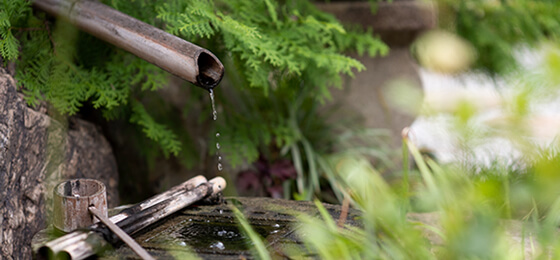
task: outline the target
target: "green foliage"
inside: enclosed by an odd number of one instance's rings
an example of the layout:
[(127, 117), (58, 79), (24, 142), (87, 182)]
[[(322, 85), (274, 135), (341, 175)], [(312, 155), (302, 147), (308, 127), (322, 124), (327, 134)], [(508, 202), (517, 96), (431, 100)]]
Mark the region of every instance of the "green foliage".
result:
[[(560, 150), (558, 140), (554, 140), (550, 147), (543, 148), (535, 141), (528, 127), (536, 109), (534, 105), (546, 101), (555, 101), (559, 88), (557, 75), (560, 71), (558, 56), (559, 44), (555, 42), (547, 46), (543, 65), (534, 71), (526, 71), (507, 81), (511, 84), (500, 103), (504, 106), (504, 116), (497, 125), (477, 119), (480, 107), (466, 101), (456, 107), (449, 121), (456, 125), (459, 145), (463, 148), (459, 155), (462, 161), (445, 164), (440, 164), (429, 158), (423, 157), (418, 148), (407, 138), (403, 138), (404, 158), (411, 156), (417, 168), (411, 170), (406, 159), (403, 163), (405, 173), (402, 179), (387, 181), (370, 163), (368, 159), (358, 154), (332, 154), (325, 157), (345, 198), (351, 200), (352, 205), (361, 211), (363, 228), (350, 227), (340, 228), (321, 205), (316, 203), (322, 217), (299, 216), (298, 230), (307, 247), (322, 259), (560, 259), (560, 235), (557, 231), (560, 220), (560, 194), (557, 185), (560, 180)], [(513, 143), (523, 152), (520, 158), (512, 162), (497, 160), (489, 165), (476, 164), (471, 161), (475, 152), (471, 149), (475, 144), (487, 142), (489, 137), (503, 138)]]
[(14, 35), (13, 31), (23, 28), (16, 28), (17, 25), (28, 16), (31, 10), (29, 1), (3, 1), (0, 4), (0, 55), (4, 60), (9, 61), (14, 60), (18, 55), (19, 41)]
[[(389, 185), (364, 157), (339, 155), (328, 158), (339, 179), (338, 183), (345, 191), (345, 195), (361, 213), (362, 227), (346, 226), (340, 228), (320, 202), (315, 203), (320, 213), (320, 218), (297, 213), (298, 224), (294, 226), (310, 252), (288, 251), (282, 253), (292, 258), (312, 255), (324, 259), (534, 259), (558, 259), (560, 237), (556, 230), (559, 223), (560, 202), (558, 190), (554, 187), (558, 180), (558, 152), (545, 151), (528, 169), (517, 172), (509, 172), (499, 167), (464, 171), (456, 165), (442, 165), (422, 157), (417, 148), (405, 138), (404, 143), (419, 169), (411, 171), (414, 181)], [(410, 192), (401, 193), (401, 185), (405, 185)], [(252, 236), (250, 240), (262, 242), (260, 238)], [(278, 252), (270, 251), (269, 255), (274, 256)]]
[[(304, 215), (298, 216), (298, 220), (301, 224), (300, 234), (305, 234), (303, 237), (308, 247), (312, 248), (313, 251), (317, 253), (320, 259), (365, 259), (365, 255), (360, 251), (362, 243), (367, 240), (366, 233), (361, 230), (353, 228), (343, 229), (339, 228), (322, 204), (316, 201), (316, 205), (321, 215), (320, 219)], [(374, 245), (370, 247), (373, 249)]]
[[(29, 105), (34, 106), (43, 100), (49, 101), (55, 109), (63, 113), (71, 115), (78, 113), (84, 102), (90, 102), (95, 109), (102, 109), (107, 119), (113, 119), (124, 113), (118, 111), (126, 109), (131, 99), (141, 96), (133, 91), (153, 91), (163, 86), (167, 81), (167, 75), (155, 66), (122, 51), (115, 49), (92, 37), (79, 32), (75, 27), (62, 20), (58, 21), (52, 31), (48, 22), (43, 22), (33, 17), (27, 22), (31, 25), (40, 27), (41, 30), (22, 31), (21, 38), (26, 40), (22, 46), (21, 56), (17, 63), (18, 67), (16, 76)], [(147, 137), (157, 142), (165, 155), (171, 154), (178, 155), (181, 145), (176, 135), (164, 126), (157, 123), (146, 113), (141, 104), (135, 103), (131, 105), (133, 113), (129, 121), (141, 126)], [(87, 45), (91, 48), (83, 48)]]
[(268, 260), (272, 259), (268, 253), (266, 247), (258, 233), (255, 231), (253, 229), (241, 211), (236, 207), (232, 205), (232, 210), (239, 225), (240, 229), (248, 240), (252, 242), (252, 248), (255, 252), (252, 253), (259, 258), (258, 259), (264, 260)]
[(177, 1), (162, 5), (158, 10), (158, 17), (167, 23), (166, 30), (192, 40), (196, 37), (205, 38), (219, 37), (221, 42), (234, 58), (235, 67), (244, 73), (245, 85), (261, 88), (266, 96), (276, 84), (288, 78), (300, 78), (306, 81), (306, 87), (315, 89), (317, 99), (329, 98), (328, 85), (340, 85), (340, 73), (351, 74), (353, 69), (361, 70), (365, 68), (358, 62), (339, 53), (350, 48), (356, 48), (362, 51), (366, 50), (372, 55), (387, 52), (387, 47), (367, 34), (347, 34), (344, 28), (331, 17), (319, 12), (308, 1), (289, 1), (281, 5), (274, 1), (223, 1), (215, 2), (199, 0), (186, 2)]
[[(265, 148), (272, 144), (281, 147), (289, 146), (302, 139), (301, 133), (295, 130), (301, 121), (288, 112), (297, 96), (304, 95), (305, 103), (311, 104), (329, 99), (330, 95), (328, 87), (341, 85), (341, 73), (350, 75), (365, 68), (359, 62), (341, 54), (348, 49), (371, 55), (385, 54), (389, 50), (381, 41), (373, 37), (371, 31), (346, 30), (331, 16), (319, 11), (308, 1), (236, 1), (224, 0), (208, 1), (200, 0), (194, 1), (172, 0), (166, 2), (111, 0), (107, 4), (131, 16), (207, 47), (219, 56), (226, 66), (227, 77), (223, 81), (234, 85), (238, 94), (221, 101), (227, 109), (226, 126), (221, 130), (223, 146), (232, 164), (236, 165), (244, 161), (253, 162)], [(28, 0), (5, 1), (0, 12), (1, 54), (5, 61), (16, 60), (18, 81), (30, 106), (45, 100), (61, 112), (72, 115), (79, 112), (84, 103), (90, 103), (110, 120), (124, 116), (130, 116), (129, 121), (138, 125), (147, 136), (161, 147), (163, 153), (190, 157), (189, 153), (180, 153), (186, 139), (178, 132), (185, 132), (168, 120), (164, 112), (154, 113), (146, 103), (146, 94), (166, 85), (168, 75), (156, 67), (84, 33), (80, 32), (63, 20), (50, 21), (40, 12), (32, 15)], [(244, 113), (232, 104), (246, 103), (250, 113)], [(307, 117), (313, 116), (308, 107), (296, 107)], [(274, 108), (266, 105), (272, 96), (279, 102)]]
[[(335, 180), (329, 176), (323, 157), (333, 146), (335, 130), (326, 123), (326, 118), (318, 115), (319, 104), (330, 98), (329, 86), (341, 86), (341, 73), (352, 75), (353, 70), (362, 70), (364, 66), (340, 53), (347, 50), (355, 50), (360, 54), (366, 53), (372, 56), (387, 53), (388, 49), (380, 40), (372, 37), (372, 30), (364, 31), (356, 28), (347, 31), (331, 16), (318, 11), (307, 1), (290, 1), (280, 4), (273, 1), (191, 1), (187, 3), (178, 1), (160, 6), (157, 16), (167, 23), (166, 30), (189, 39), (198, 39), (209, 46), (220, 46), (213, 51), (225, 48), (227, 58), (222, 60), (226, 66), (228, 97), (218, 99), (226, 114), (219, 125), (221, 151), (233, 167), (245, 162), (253, 162), (262, 155), (270, 158), (278, 150), (281, 156), (291, 158), (299, 176), (294, 183), (284, 182), (284, 194), (289, 198), (294, 189), (304, 200), (320, 194), (321, 182), (324, 177), (334, 186)], [(216, 90), (216, 96), (221, 97), (221, 92)], [(339, 198), (340, 193), (335, 191)]]
[(155, 122), (153, 118), (147, 112), (142, 104), (138, 102), (132, 102), (132, 115), (130, 118), (130, 122), (137, 124), (141, 126), (143, 131), (147, 137), (153, 140), (159, 144), (163, 150), (166, 156), (167, 156), (171, 153), (177, 156), (181, 149), (181, 143), (177, 139), (176, 135), (172, 132), (164, 125)]
[[(13, 60), (18, 57), (16, 76), (29, 105), (34, 106), (44, 99), (60, 112), (71, 115), (78, 113), (85, 102), (91, 103), (94, 108), (103, 110), (105, 116), (110, 120), (124, 114), (123, 111), (128, 110), (130, 100), (141, 96), (141, 91), (154, 91), (166, 84), (168, 75), (157, 67), (81, 32), (63, 20), (57, 20), (54, 24), (46, 20), (44, 14), (39, 13), (38, 16), (30, 16), (29, 1), (4, 1), (5, 8), (1, 12), (0, 20), (2, 33), (2, 56), (6, 61)], [(132, 107), (134, 113), (130, 120), (141, 126), (146, 135), (161, 145), (162, 152), (166, 155), (170, 153), (176, 155), (180, 152), (181, 145), (175, 134), (162, 125), (156, 123), (136, 102)], [(153, 17), (150, 13), (144, 12), (150, 8), (142, 9), (135, 8), (132, 10), (145, 10), (135, 14)], [(12, 31), (17, 31), (16, 38), (10, 38), (3, 35), (12, 36)], [(17, 22), (20, 27), (15, 30), (11, 24)], [(17, 51), (19, 42), (21, 42), (21, 52)], [(141, 6), (147, 6), (142, 2), (136, 2)]]
[(454, 32), (471, 42), (479, 54), (476, 66), (491, 73), (502, 73), (508, 71), (517, 64), (513, 55), (514, 47), (519, 44), (535, 45), (544, 40), (558, 40), (560, 33), (560, 22), (556, 11), (560, 9), (560, 2), (547, 0), (535, 0), (496, 1), (474, 0), (462, 1), (446, 0), (439, 0), (440, 8), (440, 23), (444, 28)]

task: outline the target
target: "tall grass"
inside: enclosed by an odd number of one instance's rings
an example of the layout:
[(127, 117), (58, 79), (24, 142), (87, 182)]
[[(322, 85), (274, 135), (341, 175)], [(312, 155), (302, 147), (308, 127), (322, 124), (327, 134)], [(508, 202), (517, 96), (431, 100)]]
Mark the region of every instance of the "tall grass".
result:
[[(417, 147), (403, 135), (403, 174), (399, 180), (388, 183), (363, 154), (344, 152), (321, 157), (320, 166), (328, 170), (329, 178), (341, 192), (340, 197), (349, 198), (352, 206), (361, 210), (363, 227), (338, 227), (335, 221), (319, 203), (315, 203), (321, 213), (319, 218), (303, 215), (298, 216), (298, 231), (306, 246), (322, 259), (560, 259), (560, 154), (556, 142), (544, 149), (532, 143), (526, 130), (531, 108), (530, 103), (538, 102), (543, 93), (559, 93), (557, 88), (560, 82), (553, 72), (560, 72), (559, 52), (556, 47), (547, 59), (546, 69), (536, 76), (532, 74), (519, 80), (512, 97), (503, 102), (507, 109), (506, 120), (496, 128), (487, 127), (483, 135), (477, 136), (472, 133), (480, 133), (479, 129), (471, 129), (476, 112), (460, 119), (463, 133), (468, 136), (467, 141), (476, 138), (487, 138), (493, 135), (505, 138), (516, 144), (525, 156), (513, 166), (498, 161), (485, 165), (479, 165), (468, 162), (441, 164), (422, 155)], [(416, 169), (409, 169), (408, 157), (414, 161)], [(546, 78), (547, 86), (540, 88), (535, 83), (541, 84)], [(464, 150), (467, 155), (473, 151)], [(465, 149), (471, 146), (464, 144)]]
[[(419, 167), (409, 174), (420, 177), (409, 183), (410, 193), (404, 193), (398, 185), (390, 186), (370, 164), (366, 158), (354, 156), (342, 156), (330, 158), (346, 194), (352, 201), (352, 205), (361, 210), (363, 228), (347, 226), (341, 229), (320, 203), (315, 202), (321, 214), (319, 218), (299, 214), (297, 229), (306, 246), (321, 259), (560, 259), (560, 243), (558, 228), (560, 220), (560, 199), (556, 194), (558, 189), (550, 189), (559, 182), (551, 180), (547, 172), (556, 168), (560, 168), (560, 164), (544, 166), (539, 162), (521, 178), (487, 169), (486, 177), (463, 171), (458, 167), (440, 165), (429, 159), (422, 158), (417, 148), (412, 144), (405, 142), (414, 160)], [(257, 254), (264, 259), (261, 243), (253, 243), (260, 246)], [(249, 225), (243, 225), (243, 229), (250, 229)]]

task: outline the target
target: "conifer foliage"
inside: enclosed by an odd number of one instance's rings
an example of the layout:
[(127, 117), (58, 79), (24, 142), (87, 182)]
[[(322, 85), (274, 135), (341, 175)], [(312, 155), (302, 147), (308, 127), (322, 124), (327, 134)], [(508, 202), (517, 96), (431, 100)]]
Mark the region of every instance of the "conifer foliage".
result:
[[(196, 37), (207, 38), (220, 37), (226, 49), (241, 60), (239, 64), (244, 72), (250, 86), (262, 88), (266, 95), (270, 91), (272, 81), (278, 81), (278, 77), (291, 76), (305, 77), (309, 86), (315, 86), (321, 98), (330, 96), (326, 86), (339, 84), (341, 73), (352, 74), (352, 69), (363, 70), (364, 66), (357, 61), (341, 54), (342, 51), (360, 46), (362, 52), (367, 49), (369, 55), (375, 55), (379, 52), (386, 52), (387, 48), (379, 41), (368, 35), (349, 35), (336, 20), (318, 11), (308, 1), (288, 1), (281, 6), (273, 0), (257, 1), (236, 1), (226, 0), (219, 3), (202, 0), (182, 1), (161, 5), (158, 9), (158, 17), (167, 23), (167, 30), (189, 39)], [(319, 74), (323, 77), (310, 77), (311, 70), (315, 74)], [(354, 36), (354, 39), (341, 39), (346, 36)]]
[[(227, 0), (176, 0), (160, 1), (138, 0), (106, 0), (106, 4), (129, 15), (210, 49), (226, 64), (226, 72), (237, 77), (238, 88), (250, 88), (257, 91), (250, 98), (277, 96), (290, 97), (292, 104), (302, 88), (312, 89), (314, 100), (322, 101), (330, 98), (329, 86), (341, 85), (341, 74), (350, 74), (364, 69), (363, 64), (340, 53), (353, 50), (371, 55), (385, 54), (388, 48), (369, 32), (348, 31), (331, 16), (319, 11), (308, 1), (251, 0), (247, 1)], [(108, 120), (123, 115), (131, 122), (139, 126), (148, 138), (159, 144), (163, 153), (177, 155), (181, 154), (181, 129), (173, 129), (150, 112), (150, 108), (138, 100), (145, 95), (156, 95), (153, 91), (166, 85), (168, 74), (155, 66), (80, 31), (63, 20), (50, 17), (40, 11), (33, 11), (29, 2), (25, 0), (14, 0), (0, 2), (0, 54), (4, 62), (16, 61), (16, 77), (29, 105), (34, 105), (43, 100), (50, 102), (55, 109), (70, 115), (78, 113), (85, 102), (103, 111)], [(268, 122), (286, 122), (289, 113), (280, 113), (275, 117), (256, 124), (229, 123), (230, 140), (237, 139), (231, 149), (242, 146), (246, 147), (237, 159), (255, 160), (257, 146), (270, 144), (271, 138), (284, 130)], [(255, 140), (248, 135), (263, 130)]]

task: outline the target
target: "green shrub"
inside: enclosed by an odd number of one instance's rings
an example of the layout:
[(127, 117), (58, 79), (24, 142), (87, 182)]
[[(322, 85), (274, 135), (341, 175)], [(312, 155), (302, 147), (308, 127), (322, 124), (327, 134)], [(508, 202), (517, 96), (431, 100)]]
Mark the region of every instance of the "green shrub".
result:
[[(282, 157), (301, 158), (298, 183), (298, 193), (319, 188), (319, 178), (313, 154), (324, 152), (329, 141), (314, 135), (314, 131), (322, 127), (325, 123), (314, 119), (318, 105), (330, 98), (330, 87), (340, 87), (342, 74), (350, 75), (364, 69), (363, 65), (342, 53), (352, 51), (373, 56), (388, 53), (388, 48), (369, 31), (347, 30), (332, 16), (319, 11), (309, 1), (274, 1), (194, 0), (145, 1), (112, 0), (105, 3), (129, 15), (207, 48), (217, 55), (226, 66), (226, 76), (222, 85), (228, 88), (228, 97), (223, 97), (218, 86), (216, 93), (224, 113), (219, 125), (220, 139), (226, 159), (234, 167), (244, 162), (252, 163), (262, 154), (269, 153), (269, 146), (284, 151)], [(168, 74), (151, 64), (80, 31), (62, 19), (55, 20), (41, 12), (32, 12), (28, 0), (14, 0), (0, 3), (1, 56), (5, 62), (16, 62), (16, 78), (29, 105), (34, 106), (45, 99), (57, 110), (68, 115), (79, 113), (85, 103), (101, 111), (107, 120), (125, 118), (138, 127), (159, 149), (154, 150), (152, 145), (143, 145), (148, 162), (161, 155), (175, 155), (187, 166), (192, 166), (198, 156), (193, 151), (192, 140), (181, 124), (176, 123), (175, 111), (167, 106), (162, 106), (156, 91), (168, 84)], [(188, 100), (185, 110), (202, 102), (204, 95), (196, 93)], [(213, 140), (213, 133), (207, 140)]]

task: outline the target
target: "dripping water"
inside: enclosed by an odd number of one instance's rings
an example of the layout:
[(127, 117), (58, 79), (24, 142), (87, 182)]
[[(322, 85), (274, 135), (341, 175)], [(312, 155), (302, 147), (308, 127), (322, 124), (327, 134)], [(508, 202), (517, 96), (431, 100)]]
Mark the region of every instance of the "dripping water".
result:
[[(223, 167), (221, 162), (222, 160), (222, 156), (220, 155), (220, 151), (219, 151), (221, 147), (219, 141), (220, 134), (218, 131), (216, 134), (216, 154), (218, 161), (217, 165), (217, 169), (220, 171), (222, 171)], [(210, 97), (212, 106), (212, 117), (215, 122), (217, 119), (217, 111), (216, 109), (214, 96), (213, 89), (210, 89), (209, 92)]]
[(209, 92), (210, 97), (212, 106), (212, 110), (213, 120), (216, 121), (217, 119), (217, 113), (216, 109), (215, 104), (214, 94), (212, 89), (210, 89)]
[(217, 167), (219, 171), (222, 171), (223, 167), (221, 162), (222, 160), (222, 156), (220, 155), (220, 151), (219, 151), (221, 147), (219, 142), (218, 139), (220, 137), (220, 133), (218, 131), (216, 134), (216, 140), (217, 138), (216, 145), (216, 151), (217, 161), (218, 159)]

